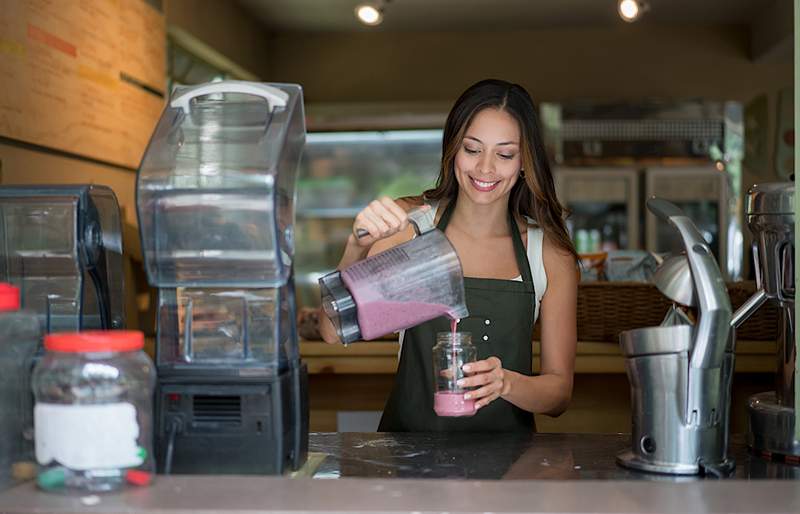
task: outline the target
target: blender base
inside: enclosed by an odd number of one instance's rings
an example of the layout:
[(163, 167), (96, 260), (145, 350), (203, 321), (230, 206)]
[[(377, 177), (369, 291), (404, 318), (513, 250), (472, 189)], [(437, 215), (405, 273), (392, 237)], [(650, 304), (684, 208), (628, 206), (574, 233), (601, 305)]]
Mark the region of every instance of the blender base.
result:
[(621, 466), (639, 471), (651, 473), (674, 475), (694, 475), (703, 474), (722, 477), (727, 476), (735, 469), (735, 463), (733, 459), (727, 459), (721, 463), (712, 465), (669, 463), (649, 461), (636, 454), (631, 450), (627, 450), (617, 455), (616, 462)]
[(209, 375), (204, 381), (192, 376), (190, 381), (176, 377), (160, 377), (156, 395), (156, 430), (155, 447), (158, 472), (166, 474), (239, 474), (278, 475), (299, 469), (306, 461), (308, 445), (308, 378), (306, 365), (302, 363), (275, 376), (257, 380), (221, 381)]
[(776, 454), (791, 457), (787, 462), (794, 462), (800, 455), (800, 441), (795, 437), (796, 413), (794, 408), (778, 404), (775, 391), (771, 391), (753, 395), (748, 400), (748, 424), (747, 443), (750, 448), (759, 453)]

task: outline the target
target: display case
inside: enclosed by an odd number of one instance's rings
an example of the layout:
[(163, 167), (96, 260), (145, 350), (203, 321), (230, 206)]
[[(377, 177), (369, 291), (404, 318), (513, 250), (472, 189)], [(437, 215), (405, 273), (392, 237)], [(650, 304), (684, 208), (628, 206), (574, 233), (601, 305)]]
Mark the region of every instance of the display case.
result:
[[(729, 245), (737, 243), (729, 240), (729, 224), (730, 220), (728, 203), (730, 198), (729, 175), (712, 165), (704, 167), (672, 167), (650, 168), (646, 170), (645, 193), (647, 197), (655, 196), (676, 204), (694, 222), (711, 249), (725, 275)], [(654, 215), (648, 212), (646, 216), (646, 249), (657, 253), (682, 251), (681, 239), (668, 224), (659, 223)]]
[[(559, 167), (554, 170), (556, 189), (559, 201), (571, 212), (567, 222), (574, 241), (581, 252), (587, 253), (640, 248), (639, 201), (639, 184), (638, 171), (634, 169), (602, 168), (573, 168)], [(584, 235), (588, 235), (591, 241), (588, 248), (582, 248)]]
[(442, 130), (395, 130), (387, 131), (327, 132), (309, 133), (299, 172), (296, 233), (296, 286), (298, 307), (318, 307), (320, 300), (318, 280), (338, 264), (355, 215), (372, 200), (383, 195), (395, 198), (420, 194), (434, 185), (438, 175), (441, 157)]

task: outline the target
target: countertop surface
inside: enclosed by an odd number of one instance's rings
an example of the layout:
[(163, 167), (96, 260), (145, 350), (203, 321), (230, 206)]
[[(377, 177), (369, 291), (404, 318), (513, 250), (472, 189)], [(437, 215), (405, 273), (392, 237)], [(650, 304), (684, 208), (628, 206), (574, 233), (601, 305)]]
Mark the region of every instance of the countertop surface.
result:
[[(358, 477), (363, 478), (439, 478), (488, 480), (503, 479), (552, 479), (575, 480), (593, 479), (612, 480), (691, 481), (704, 480), (699, 477), (680, 477), (631, 471), (616, 464), (614, 456), (630, 447), (630, 434), (578, 434), (404, 433), (315, 433), (310, 435), (309, 452), (326, 455), (316, 469), (314, 478)], [(767, 460), (749, 453), (742, 436), (733, 436), (729, 451), (737, 462), (733, 478), (744, 479), (800, 479), (800, 467)]]
[(628, 435), (560, 434), (511, 435), (507, 434), (434, 434), (318, 433), (310, 435), (311, 462), (316, 462), (315, 479), (250, 476), (159, 476), (152, 486), (103, 495), (64, 495), (43, 493), (29, 482), (0, 493), (0, 513), (144, 513), (148, 514), (221, 513), (340, 513), (344, 512), (403, 513), (485, 513), (489, 512), (606, 513), (629, 514), (637, 513), (800, 513), (800, 483), (775, 478), (798, 478), (800, 468), (770, 463), (748, 454), (740, 438), (733, 438), (733, 454), (738, 459), (735, 478), (723, 480), (674, 477), (633, 473), (617, 467), (613, 456), (628, 445)]

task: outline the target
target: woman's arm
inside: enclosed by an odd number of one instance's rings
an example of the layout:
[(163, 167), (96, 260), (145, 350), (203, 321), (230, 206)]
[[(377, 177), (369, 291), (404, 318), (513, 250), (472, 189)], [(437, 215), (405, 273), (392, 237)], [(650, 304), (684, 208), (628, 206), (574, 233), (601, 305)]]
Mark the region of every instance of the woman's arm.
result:
[(541, 370), (539, 376), (528, 376), (504, 369), (499, 359), (495, 357), (464, 366), (465, 371), (479, 374), (463, 380), (466, 386), (483, 386), (468, 394), (477, 400), (476, 405), (479, 409), (500, 396), (520, 408), (530, 412), (558, 416), (566, 410), (572, 395), (574, 364), (577, 341), (576, 324), (577, 287), (578, 279), (575, 262), (572, 256), (559, 249), (545, 237), (543, 243), (543, 260), (548, 279), (548, 285), (540, 306), (541, 334)]

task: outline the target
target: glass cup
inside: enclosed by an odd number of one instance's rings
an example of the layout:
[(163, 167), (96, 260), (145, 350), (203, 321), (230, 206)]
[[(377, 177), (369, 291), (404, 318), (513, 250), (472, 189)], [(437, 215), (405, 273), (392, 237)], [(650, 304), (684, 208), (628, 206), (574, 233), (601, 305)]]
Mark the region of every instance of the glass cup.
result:
[(447, 417), (455, 417), (472, 416), (476, 412), (474, 399), (465, 400), (464, 395), (468, 390), (457, 385), (458, 380), (465, 377), (462, 367), (467, 363), (477, 361), (477, 352), (471, 341), (471, 334), (467, 332), (439, 332), (437, 336), (437, 341), (433, 349), (433, 366), (435, 390), (434, 395), (434, 410), (438, 416)]

